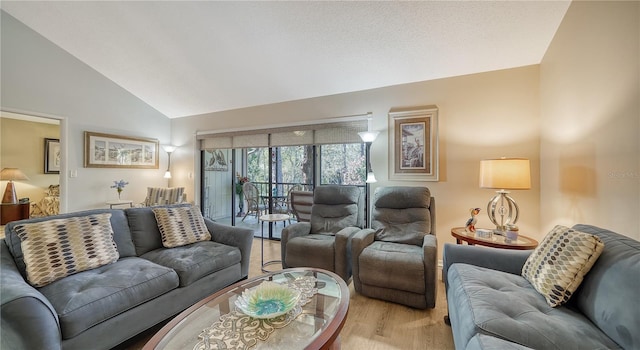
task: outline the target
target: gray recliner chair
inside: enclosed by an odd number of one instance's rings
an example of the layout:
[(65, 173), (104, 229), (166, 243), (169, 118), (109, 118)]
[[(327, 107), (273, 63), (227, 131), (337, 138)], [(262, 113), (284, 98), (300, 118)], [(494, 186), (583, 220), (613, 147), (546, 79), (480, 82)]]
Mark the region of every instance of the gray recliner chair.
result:
[(371, 228), (362, 230), (352, 237), (352, 256), (353, 278), (355, 290), (362, 295), (422, 309), (435, 307), (437, 275), (437, 242), (435, 234), (435, 202), (427, 187), (383, 187), (375, 189)]
[(350, 247), (350, 238), (363, 227), (364, 219), (364, 195), (361, 189), (356, 186), (324, 185), (315, 188), (311, 210), (310, 222), (295, 223), (283, 229), (281, 239), (281, 255), (283, 268), (296, 267), (316, 267), (334, 272), (347, 281), (351, 278)]

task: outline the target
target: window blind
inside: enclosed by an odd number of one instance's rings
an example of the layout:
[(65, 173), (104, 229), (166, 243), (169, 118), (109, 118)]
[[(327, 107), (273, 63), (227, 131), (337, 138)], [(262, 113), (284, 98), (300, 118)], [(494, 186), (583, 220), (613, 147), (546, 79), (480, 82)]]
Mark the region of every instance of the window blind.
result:
[(197, 135), (201, 150), (212, 149), (248, 148), (259, 147), (274, 147), (285, 146), (354, 143), (362, 142), (357, 132), (367, 131), (367, 119), (355, 120), (312, 124), (236, 131), (204, 133)]

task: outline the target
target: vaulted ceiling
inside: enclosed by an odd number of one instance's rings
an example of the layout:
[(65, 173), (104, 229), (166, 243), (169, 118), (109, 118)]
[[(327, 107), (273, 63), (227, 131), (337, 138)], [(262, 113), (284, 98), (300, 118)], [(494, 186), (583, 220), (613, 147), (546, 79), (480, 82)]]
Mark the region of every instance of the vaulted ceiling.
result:
[(571, 1), (443, 1), (387, 2), (360, 1), (348, 2), (304, 1), (297, 2), (245, 1), (1, 1), (0, 8), (170, 118), (187, 116), (434, 79), (536, 64), (540, 62)]

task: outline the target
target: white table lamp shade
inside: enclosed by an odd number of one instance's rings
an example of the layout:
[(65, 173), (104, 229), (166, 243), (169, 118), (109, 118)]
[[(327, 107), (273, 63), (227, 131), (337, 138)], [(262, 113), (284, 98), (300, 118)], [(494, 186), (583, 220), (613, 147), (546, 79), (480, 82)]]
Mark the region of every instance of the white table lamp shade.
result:
[(480, 165), (480, 174), (479, 183), (481, 188), (486, 188), (512, 190), (526, 190), (531, 188), (530, 163), (528, 159), (520, 158), (500, 158), (496, 159), (481, 160)]

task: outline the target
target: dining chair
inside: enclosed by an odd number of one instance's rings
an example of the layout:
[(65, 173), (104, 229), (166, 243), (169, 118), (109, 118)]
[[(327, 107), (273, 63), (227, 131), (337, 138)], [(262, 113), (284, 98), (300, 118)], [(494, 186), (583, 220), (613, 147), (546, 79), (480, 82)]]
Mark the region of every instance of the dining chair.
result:
[(247, 203), (247, 209), (245, 214), (241, 221), (244, 221), (249, 214), (255, 214), (257, 220), (263, 212), (266, 211), (266, 206), (263, 204), (261, 202), (259, 191), (257, 187), (253, 183), (249, 182), (245, 182), (243, 185), (243, 192), (245, 200)]

